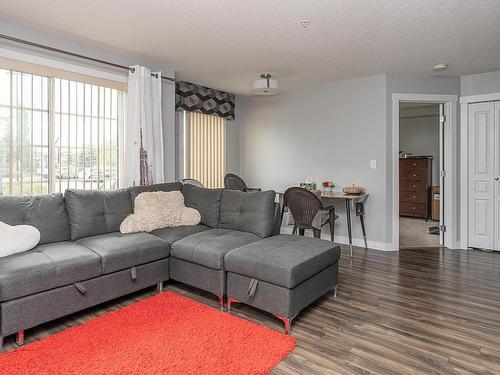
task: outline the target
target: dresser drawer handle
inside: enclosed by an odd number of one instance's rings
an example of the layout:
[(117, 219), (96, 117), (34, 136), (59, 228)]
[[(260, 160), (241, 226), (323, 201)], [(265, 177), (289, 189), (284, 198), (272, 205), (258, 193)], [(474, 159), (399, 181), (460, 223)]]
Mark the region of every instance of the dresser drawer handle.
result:
[(413, 177), (416, 177), (416, 174), (413, 174)]
[(413, 188), (416, 188), (416, 185), (413, 185)]
[(416, 196), (413, 196), (413, 199), (416, 199)]
[(416, 163), (413, 163), (413, 166), (416, 166)]
[(413, 210), (416, 210), (416, 207), (412, 207)]

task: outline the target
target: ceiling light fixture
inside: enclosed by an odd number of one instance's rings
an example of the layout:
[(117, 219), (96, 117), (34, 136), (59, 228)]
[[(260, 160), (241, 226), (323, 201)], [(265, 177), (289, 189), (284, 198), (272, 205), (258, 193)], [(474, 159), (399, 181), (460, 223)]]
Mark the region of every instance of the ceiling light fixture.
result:
[(252, 83), (252, 93), (255, 95), (261, 95), (266, 96), (279, 94), (280, 90), (279, 86), (279, 82), (277, 80), (271, 79), (271, 73), (262, 73), (260, 75), (261, 79), (254, 80)]
[(433, 66), (433, 70), (436, 72), (440, 72), (445, 70), (449, 67), (448, 66), (447, 64), (442, 64), (442, 63), (440, 64), (436, 64)]

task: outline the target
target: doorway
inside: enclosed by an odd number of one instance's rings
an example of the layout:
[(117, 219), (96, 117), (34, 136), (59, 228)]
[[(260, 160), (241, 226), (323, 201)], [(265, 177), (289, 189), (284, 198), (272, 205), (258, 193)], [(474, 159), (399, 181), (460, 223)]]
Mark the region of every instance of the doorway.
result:
[(391, 206), (392, 212), (392, 239), (389, 250), (400, 250), (399, 226), (400, 222), (400, 175), (399, 171), (400, 155), (400, 144), (399, 140), (400, 130), (399, 118), (400, 102), (443, 104), (442, 108), (443, 112), (441, 118), (445, 121), (441, 129), (443, 135), (440, 156), (440, 163), (443, 167), (440, 171), (440, 219), (446, 221), (446, 225), (440, 227), (443, 246), (456, 249), (459, 245), (456, 235), (461, 222), (458, 213), (459, 194), (458, 173), (458, 151), (460, 147), (460, 141), (457, 128), (457, 107), (458, 95), (392, 93), (392, 100), (392, 184), (392, 202)]
[(442, 163), (442, 150), (444, 143), (442, 128), (442, 118), (444, 111), (443, 104), (428, 102), (407, 102), (401, 101), (399, 105), (399, 234), (399, 248), (420, 248), (439, 247), (443, 245), (442, 227), (444, 229), (444, 219), (441, 210), (441, 183), (440, 171), (443, 170)]

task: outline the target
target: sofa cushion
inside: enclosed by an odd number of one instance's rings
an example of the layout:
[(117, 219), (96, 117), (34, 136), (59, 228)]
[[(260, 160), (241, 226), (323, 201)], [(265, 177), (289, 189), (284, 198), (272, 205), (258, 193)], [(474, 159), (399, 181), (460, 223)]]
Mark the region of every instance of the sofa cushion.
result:
[(40, 231), (40, 240), (39, 244), (43, 244), (62, 241), (68, 241), (70, 238), (70, 228), (63, 195), (59, 193), (54, 194), (31, 196), (0, 196), (0, 221), (10, 225), (32, 225)]
[(253, 192), (247, 192), (225, 189), (222, 194), (219, 227), (224, 228), (254, 233), (262, 238), (268, 237), (273, 233), (274, 223), (275, 191)]
[(102, 274), (101, 259), (96, 253), (79, 244), (67, 242), (60, 242), (37, 246), (32, 250), (27, 252), (10, 256), (0, 259), (0, 301), (5, 301), (32, 294), (96, 277)]
[(302, 236), (283, 234), (264, 239), (241, 247), (226, 254), (224, 262), (226, 271), (257, 279), (288, 288), (292, 288), (331, 265), (339, 261), (340, 255), (340, 247), (333, 242)]
[(194, 263), (202, 265), (217, 270), (224, 269), (224, 258), (225, 254), (232, 250), (260, 239), (258, 236), (252, 233), (236, 231), (225, 229), (212, 229), (190, 235), (173, 243), (171, 251), (171, 256)]
[(150, 233), (171, 244), (179, 240), (192, 234), (197, 233), (211, 229), (212, 228), (202, 224), (197, 225), (189, 226), (182, 226), (170, 228), (164, 228), (156, 230)]
[(65, 197), (71, 231), (71, 240), (74, 241), (86, 237), (118, 231), (121, 223), (132, 211), (130, 196), (128, 190), (124, 189), (112, 191), (82, 190), (71, 189), (65, 190)]
[(177, 191), (181, 191), (182, 185), (184, 185), (180, 182), (170, 182), (168, 183), (162, 183), (145, 186), (136, 186), (128, 188), (132, 206), (134, 208), (134, 202), (136, 197), (140, 194), (144, 192), (156, 192), (160, 191), (164, 192)]
[(182, 190), (186, 207), (190, 207), (199, 211), (201, 215), (201, 224), (216, 228), (219, 222), (220, 208), (221, 197), (223, 189), (209, 189), (196, 186), (189, 184), (184, 184)]
[(159, 238), (147, 233), (138, 233), (124, 234), (116, 232), (81, 239), (76, 242), (92, 250), (100, 256), (104, 273), (106, 274), (165, 258), (169, 256), (170, 245)]

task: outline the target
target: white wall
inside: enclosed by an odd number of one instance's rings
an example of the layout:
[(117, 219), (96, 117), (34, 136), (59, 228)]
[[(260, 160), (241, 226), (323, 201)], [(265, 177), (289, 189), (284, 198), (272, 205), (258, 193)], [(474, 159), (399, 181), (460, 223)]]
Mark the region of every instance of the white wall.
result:
[(400, 150), (406, 153), (410, 153), (415, 156), (433, 156), (432, 163), (432, 185), (439, 185), (439, 106), (435, 104), (433, 105), (411, 108), (400, 108), (400, 136), (399, 138)]
[[(366, 187), (371, 196), (366, 208), (367, 234), (370, 248), (385, 249), (386, 185), (386, 75), (379, 75), (345, 81), (329, 83), (305, 89), (285, 92), (276, 97), (240, 97), (240, 172), (249, 185), (282, 191), (291, 186), (296, 186), (309, 175), (319, 186), (323, 180), (333, 180), (338, 189), (354, 183)], [(347, 232), (345, 221), (345, 207), (337, 203), (337, 210), (340, 217), (335, 226), (337, 242), (346, 242)], [(362, 245), (361, 227), (355, 215), (353, 233), (357, 244)], [(377, 170), (370, 170), (370, 159), (378, 160)]]
[(496, 93), (500, 92), (500, 71), (494, 71), (492, 72), (482, 73), (470, 75), (466, 75), (461, 77), (461, 96), (479, 95), (482, 94)]
[[(154, 70), (161, 70), (163, 75), (174, 77), (176, 72), (170, 67), (163, 66), (142, 56), (132, 54), (118, 50), (111, 46), (93, 43), (73, 38), (67, 35), (44, 29), (38, 29), (32, 25), (13, 21), (0, 16), (0, 33), (27, 40), (91, 57), (127, 66), (138, 64), (146, 66)], [(176, 137), (175, 130), (175, 84), (163, 81), (162, 88), (162, 113), (165, 155), (164, 163), (165, 167), (165, 179), (169, 181), (175, 179), (175, 141)], [(63, 62), (75, 64), (103, 72), (109, 72), (126, 76), (127, 72), (121, 69), (113, 68), (106, 65), (91, 62), (84, 60), (73, 58), (32, 47), (25, 46), (0, 40), (0, 47), (14, 51), (28, 53), (32, 55), (44, 57)]]

